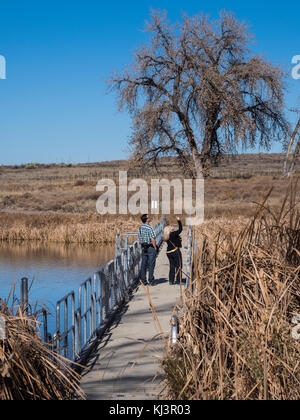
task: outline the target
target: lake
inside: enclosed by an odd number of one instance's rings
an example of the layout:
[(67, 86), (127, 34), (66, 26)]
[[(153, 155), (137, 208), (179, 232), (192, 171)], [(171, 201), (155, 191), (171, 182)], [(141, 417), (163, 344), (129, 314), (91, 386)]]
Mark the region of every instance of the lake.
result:
[[(22, 277), (28, 277), (31, 287), (29, 294), (29, 303), (33, 305), (36, 303), (45, 305), (52, 314), (55, 314), (56, 302), (74, 289), (77, 299), (78, 293), (78, 288), (89, 276), (90, 278), (100, 265), (104, 265), (115, 257), (115, 245), (105, 246), (72, 244), (68, 245), (53, 243), (36, 243), (38, 242), (10, 243), (0, 242), (0, 297), (3, 299), (8, 297), (10, 291), (14, 281), (16, 278), (15, 290), (15, 294), (18, 298), (20, 294), (20, 283)], [(48, 328), (53, 332), (54, 325), (52, 321)]]

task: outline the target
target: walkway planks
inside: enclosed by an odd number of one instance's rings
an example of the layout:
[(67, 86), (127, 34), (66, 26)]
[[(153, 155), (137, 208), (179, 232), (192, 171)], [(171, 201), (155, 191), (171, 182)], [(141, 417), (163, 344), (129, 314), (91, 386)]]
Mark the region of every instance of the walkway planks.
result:
[[(155, 276), (155, 285), (145, 288), (140, 284), (128, 304), (124, 308), (111, 327), (103, 337), (83, 374), (80, 385), (89, 400), (117, 400), (128, 399), (137, 400), (158, 399), (161, 391), (161, 373), (159, 369), (159, 359), (163, 353), (165, 341), (162, 337), (163, 335), (158, 324), (160, 324), (164, 334), (168, 337), (170, 333), (170, 319), (175, 305), (180, 299), (180, 285), (169, 286), (168, 281), (169, 264), (166, 254), (166, 244), (163, 244), (156, 261)], [(149, 290), (149, 294), (160, 323), (155, 321), (146, 290)], [(183, 272), (186, 267), (186, 251), (185, 246), (182, 250), (183, 256)], [(183, 242), (186, 246), (186, 237), (184, 233)]]

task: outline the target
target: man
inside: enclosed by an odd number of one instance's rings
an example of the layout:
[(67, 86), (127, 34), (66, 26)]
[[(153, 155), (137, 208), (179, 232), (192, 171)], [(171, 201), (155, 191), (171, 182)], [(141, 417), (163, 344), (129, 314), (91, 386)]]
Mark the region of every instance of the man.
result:
[(151, 219), (148, 214), (143, 214), (141, 217), (143, 224), (140, 228), (138, 233), (138, 237), (142, 247), (142, 254), (141, 275), (141, 279), (143, 284), (147, 285), (146, 276), (147, 268), (149, 269), (149, 273), (148, 282), (150, 285), (154, 285), (154, 272), (155, 264), (157, 253), (157, 246), (153, 229), (150, 225)]

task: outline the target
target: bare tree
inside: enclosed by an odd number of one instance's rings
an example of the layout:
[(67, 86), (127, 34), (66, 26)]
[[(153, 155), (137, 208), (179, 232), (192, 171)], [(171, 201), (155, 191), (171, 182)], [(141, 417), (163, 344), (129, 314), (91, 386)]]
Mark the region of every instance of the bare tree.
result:
[(166, 12), (154, 11), (146, 29), (150, 34), (149, 41), (135, 52), (135, 63), (121, 74), (115, 74), (110, 81), (110, 87), (117, 90), (120, 110), (126, 108), (133, 117), (133, 131), (130, 143), (133, 160), (156, 163), (158, 157), (165, 155), (177, 156), (182, 167), (199, 177), (208, 172), (209, 162), (215, 161), (225, 153), (235, 151), (241, 144), (245, 149), (259, 145), (268, 149), (273, 140), (280, 140), (286, 136), (288, 125), (284, 115), (284, 99), (283, 72), (277, 67), (269, 63), (259, 56), (251, 55), (249, 48), (252, 37), (244, 23), (239, 22), (230, 12), (221, 12), (218, 20), (212, 21), (205, 15), (191, 17), (183, 16), (183, 22), (172, 25), (168, 22)]

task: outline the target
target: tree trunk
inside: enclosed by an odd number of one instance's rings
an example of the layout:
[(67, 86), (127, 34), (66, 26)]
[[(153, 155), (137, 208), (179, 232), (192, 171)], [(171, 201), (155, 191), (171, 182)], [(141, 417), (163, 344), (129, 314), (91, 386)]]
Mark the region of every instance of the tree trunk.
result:
[(192, 155), (195, 168), (196, 176), (198, 179), (202, 179), (204, 176), (203, 169), (204, 169), (201, 157), (197, 149), (193, 147), (192, 151)]

